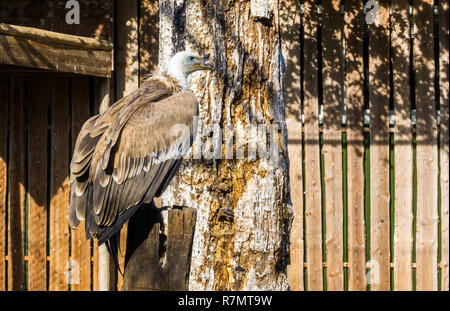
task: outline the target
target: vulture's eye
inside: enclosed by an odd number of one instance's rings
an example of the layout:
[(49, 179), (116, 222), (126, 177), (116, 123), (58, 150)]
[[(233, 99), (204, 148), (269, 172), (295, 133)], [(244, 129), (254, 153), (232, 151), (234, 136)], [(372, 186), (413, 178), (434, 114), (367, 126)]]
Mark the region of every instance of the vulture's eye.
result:
[(192, 61), (190, 62), (194, 61), (194, 57), (192, 55), (190, 58), (189, 56), (189, 61)]

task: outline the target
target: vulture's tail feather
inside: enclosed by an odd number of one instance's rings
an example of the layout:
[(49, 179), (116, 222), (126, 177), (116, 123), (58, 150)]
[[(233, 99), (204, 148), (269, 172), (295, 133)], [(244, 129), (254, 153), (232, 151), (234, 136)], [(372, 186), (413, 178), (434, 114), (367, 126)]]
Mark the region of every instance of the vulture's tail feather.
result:
[(100, 245), (104, 243), (115, 234), (120, 231), (123, 225), (137, 210), (140, 206), (140, 204), (138, 204), (134, 206), (129, 208), (120, 215), (118, 216), (116, 220), (111, 226), (107, 227), (100, 227), (96, 234), (96, 238), (98, 239), (98, 244)]
[(107, 249), (109, 253), (113, 259), (115, 265), (119, 272), (123, 275), (118, 262), (118, 252), (120, 245), (120, 231), (124, 223), (137, 211), (141, 204), (138, 204), (128, 209), (123, 213), (119, 215), (117, 219), (112, 226), (108, 227), (100, 227), (96, 235), (98, 241), (98, 245), (105, 243)]
[(116, 268), (120, 273), (123, 276), (118, 260), (118, 252), (120, 245), (120, 230), (119, 230), (105, 242), (106, 247), (109, 253), (112, 258)]

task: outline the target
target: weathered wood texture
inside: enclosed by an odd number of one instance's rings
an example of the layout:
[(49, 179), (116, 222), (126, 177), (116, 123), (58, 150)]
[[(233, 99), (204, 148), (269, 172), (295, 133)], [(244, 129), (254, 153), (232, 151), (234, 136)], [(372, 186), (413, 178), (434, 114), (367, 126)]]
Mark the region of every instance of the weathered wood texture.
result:
[[(68, 277), (67, 272), (70, 265), (69, 258), (69, 229), (67, 219), (67, 209), (63, 207), (67, 207), (69, 202), (68, 163), (71, 138), (69, 134), (70, 125), (69, 112), (69, 78), (53, 79), (53, 88), (51, 106), (51, 151), (50, 184), (50, 192), (51, 196), (50, 203), (50, 276), (49, 289), (54, 291), (57, 290), (68, 290)], [(65, 162), (60, 159), (67, 159)]]
[(300, 3), (297, 1), (285, 1), (280, 3), (281, 29), (282, 50), (286, 63), (286, 69), (284, 78), (286, 99), (286, 121), (288, 134), (289, 168), (290, 198), (293, 206), (294, 216), (290, 238), (290, 250), (291, 248), (290, 264), (288, 267), (288, 279), (292, 290), (304, 290), (303, 263), (304, 252), (303, 221), (303, 187), (302, 156), (302, 148), (301, 97), (300, 60), (301, 56), (300, 45), (300, 29), (301, 25), (300, 14)]
[(0, 257), (0, 291), (4, 291), (6, 288), (6, 262), (5, 258), (7, 251), (6, 237), (5, 230), (6, 225), (7, 195), (7, 185), (8, 177), (7, 173), (8, 169), (7, 164), (7, 157), (8, 117), (9, 89), (9, 79), (5, 77), (1, 77), (0, 80)]
[(80, 7), (80, 24), (68, 24), (66, 21), (66, 15), (69, 10), (66, 6), (67, 1), (54, 0), (38, 1), (22, 1), (0, 1), (0, 23), (5, 23), (38, 28), (68, 34), (95, 38), (107, 40), (111, 40), (113, 36), (113, 27), (114, 1), (110, 0), (78, 0)]
[(335, 25), (335, 28), (322, 27), (323, 79), (323, 144), (322, 153), (324, 157), (325, 206), (326, 234), (325, 240), (327, 268), (326, 272), (327, 290), (335, 291), (344, 290), (344, 279), (343, 256), (344, 252), (343, 237), (343, 201), (342, 146), (341, 142), (342, 134), (341, 129), (343, 109), (343, 81), (342, 77), (343, 51), (342, 31), (343, 17), (340, 11), (340, 0), (323, 2), (323, 10), (322, 25)]
[(390, 218), (389, 167), (389, 44), (389, 0), (380, 0), (379, 5), (379, 15), (377, 23), (369, 25), (369, 94), (370, 116), (370, 174), (371, 178), (370, 189), (370, 228), (371, 232), (370, 247), (370, 259), (371, 263), (370, 278), (371, 290), (390, 290)]
[(9, 162), (8, 184), (9, 192), (8, 227), (8, 255), (9, 259), (8, 264), (8, 289), (15, 290), (25, 290), (24, 237), (25, 201), (25, 189), (26, 185), (25, 178), (25, 146), (24, 105), (24, 77), (11, 78), (11, 117), (10, 128), (11, 130), (9, 152), (10, 157)]
[(191, 208), (171, 209), (167, 211), (168, 224), (166, 234), (159, 224), (160, 212), (151, 211), (148, 207), (143, 207), (129, 220), (128, 231), (127, 251), (126, 256), (127, 260), (124, 277), (124, 290), (187, 290), (188, 286), (192, 247), (194, 235), (196, 219), (196, 210)]
[(438, 188), (437, 184), (438, 176), (437, 120), (436, 115), (434, 80), (435, 68), (434, 49), (430, 41), (433, 37), (433, 0), (420, 0), (415, 3), (414, 10), (414, 30), (415, 34), (414, 45), (414, 62), (416, 77), (415, 86), (416, 90), (417, 128), (417, 213), (416, 271), (417, 290), (437, 290), (437, 284), (438, 220)]
[(45, 69), (55, 71), (107, 77), (111, 76), (112, 66), (112, 51), (108, 50), (101, 50), (85, 49), (68, 45), (56, 45), (52, 43), (41, 42), (31, 38), (13, 36), (0, 34), (0, 63), (35, 68)]
[(345, 1), (344, 16), (344, 31), (346, 43), (345, 49), (346, 65), (346, 71), (345, 84), (346, 90), (347, 124), (348, 130), (347, 134), (348, 150), (347, 166), (348, 186), (348, 280), (349, 290), (366, 290), (365, 268), (366, 264), (365, 256), (365, 232), (364, 209), (364, 169), (363, 164), (364, 150), (363, 133), (364, 127), (363, 112), (364, 108), (363, 89), (364, 76), (363, 73), (363, 5), (361, 1), (355, 0)]
[[(90, 290), (91, 286), (91, 240), (86, 240), (84, 226), (80, 225), (77, 229), (72, 231), (71, 238), (71, 247), (72, 251), (71, 256), (71, 290), (78, 291), (83, 291)], [(75, 145), (76, 139), (83, 124), (90, 116), (89, 94), (89, 78), (77, 77), (71, 79), (71, 120), (71, 150), (73, 150)]]
[(233, 141), (231, 150), (248, 150), (245, 145), (252, 139), (244, 128), (253, 125), (261, 125), (269, 132), (271, 126), (278, 126), (279, 130), (273, 145), (279, 150), (278, 159), (257, 156), (253, 159), (245, 152), (244, 159), (220, 160), (209, 160), (205, 151), (201, 160), (186, 160), (175, 178), (163, 195), (163, 205), (184, 205), (196, 208), (198, 213), (189, 283), (189, 290), (288, 290), (286, 271), (289, 258), (289, 235), (292, 219), (292, 208), (287, 195), (288, 189), (287, 135), (284, 114), (284, 97), (282, 84), (284, 63), (281, 57), (280, 22), (279, 5), (274, 0), (218, 2), (196, 0), (190, 1), (179, 1), (165, 0), (160, 2), (160, 63), (163, 67), (175, 52), (190, 49), (202, 54), (207, 53), (217, 69), (213, 72), (199, 72), (190, 77), (190, 85), (198, 100), (200, 108), (200, 126), (192, 149), (197, 157), (201, 140), (206, 141), (207, 124), (216, 124), (223, 129), (234, 125), (236, 136), (243, 137), (239, 142)]
[(47, 164), (48, 116), (50, 96), (50, 82), (48, 78), (36, 77), (28, 78), (28, 93), (33, 95), (28, 97), (28, 156), (28, 266), (28, 289), (41, 291), (46, 290), (47, 266), (47, 189), (48, 185), (47, 174), (48, 169)]
[(71, 243), (67, 220), (68, 190), (68, 170), (71, 141), (77, 135), (81, 124), (90, 116), (90, 90), (88, 77), (72, 78), (47, 74), (40, 76), (26, 74), (9, 78), (1, 78), (0, 91), (3, 99), (0, 103), (0, 138), (0, 181), (4, 181), (0, 187), (0, 211), (1, 217), (0, 232), (4, 233), (8, 225), (8, 240), (2, 234), (0, 244), (2, 259), (1, 290), (65, 290), (69, 289), (74, 290), (90, 290), (92, 281), (91, 272), (91, 263), (97, 263), (91, 255), (90, 241), (85, 240), (84, 229), (73, 233)]
[(409, 4), (404, 1), (393, 1), (391, 17), (392, 25), (391, 39), (392, 43), (391, 58), (393, 74), (394, 114), (395, 119), (394, 136), (395, 190), (394, 241), (394, 289), (399, 291), (412, 290), (412, 252), (413, 242), (411, 238), (413, 234), (412, 230), (413, 220), (413, 139), (413, 126), (411, 118), (411, 104), (410, 81), (409, 77), (410, 69), (409, 57), (410, 51), (410, 43)]
[(441, 116), (440, 123), (441, 135), (440, 148), (441, 165), (440, 169), (441, 179), (441, 203), (442, 257), (441, 261), (442, 267), (442, 290), (449, 291), (449, 237), (450, 233), (449, 228), (449, 143), (449, 56), (449, 0), (441, 0), (439, 8), (439, 68), (440, 108)]
[(63, 34), (37, 28), (0, 23), (0, 33), (5, 35), (23, 38), (30, 38), (34, 40), (51, 44), (75, 47), (86, 49), (101, 50), (105, 50), (109, 51), (113, 49), (113, 44), (108, 41), (86, 37)]
[(305, 216), (307, 255), (307, 284), (308, 290), (316, 291), (323, 290), (322, 242), (322, 205), (320, 175), (321, 170), (320, 165), (320, 148), (317, 142), (319, 131), (319, 102), (318, 83), (319, 65), (317, 45), (318, 19), (317, 9), (314, 0), (304, 2), (304, 17), (303, 22), (305, 35), (304, 36), (304, 52), (308, 59), (304, 63), (304, 83), (305, 95), (304, 104), (305, 126), (305, 163), (308, 163), (305, 167)]
[(142, 79), (147, 75), (154, 73), (158, 68), (158, 54), (157, 52), (159, 48), (159, 19), (158, 0), (141, 0), (140, 3), (139, 36), (139, 81), (142, 82)]

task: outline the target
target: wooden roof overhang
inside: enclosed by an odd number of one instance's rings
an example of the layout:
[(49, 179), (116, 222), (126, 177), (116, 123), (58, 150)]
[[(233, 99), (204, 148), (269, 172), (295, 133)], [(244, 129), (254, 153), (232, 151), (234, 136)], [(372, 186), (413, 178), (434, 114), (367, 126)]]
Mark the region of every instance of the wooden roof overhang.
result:
[(65, 34), (34, 28), (0, 23), (0, 64), (19, 66), (30, 68), (48, 70), (56, 72), (61, 72), (79, 74), (102, 77), (111, 77), (111, 73), (113, 68), (113, 44), (104, 40)]

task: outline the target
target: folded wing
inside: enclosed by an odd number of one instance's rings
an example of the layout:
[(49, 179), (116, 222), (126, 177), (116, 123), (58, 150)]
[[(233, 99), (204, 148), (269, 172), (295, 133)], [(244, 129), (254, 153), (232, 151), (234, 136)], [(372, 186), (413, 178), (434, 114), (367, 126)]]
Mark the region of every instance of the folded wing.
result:
[(193, 93), (189, 92), (170, 93), (169, 89), (149, 87), (154, 89), (140, 89), (122, 102), (115, 103), (105, 114), (93, 117), (86, 122), (77, 140), (71, 166), (71, 195), (69, 215), (69, 222), (72, 228), (78, 227), (80, 220), (86, 220), (86, 237), (96, 236), (100, 229), (114, 225), (120, 215), (128, 215), (126, 211), (140, 203), (149, 203), (157, 195), (159, 196), (171, 180), (178, 169), (184, 156), (192, 144), (194, 129), (193, 121), (198, 112), (196, 99)]

